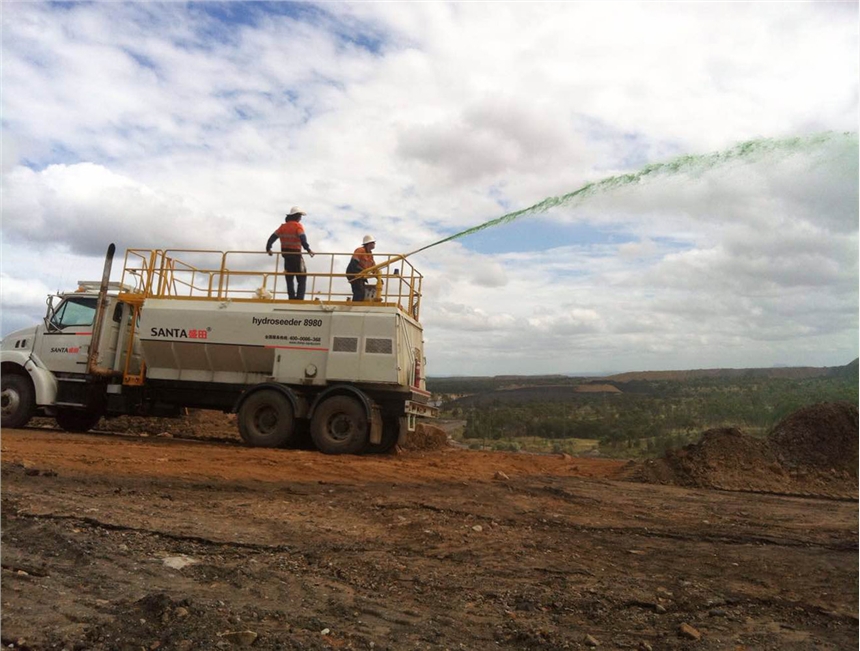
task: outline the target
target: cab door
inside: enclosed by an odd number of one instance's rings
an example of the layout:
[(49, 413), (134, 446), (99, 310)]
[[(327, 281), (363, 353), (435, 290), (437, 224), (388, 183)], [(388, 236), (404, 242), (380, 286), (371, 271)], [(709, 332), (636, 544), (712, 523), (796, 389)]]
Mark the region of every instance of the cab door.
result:
[(46, 326), (34, 351), (46, 366), (55, 373), (64, 373), (85, 374), (87, 369), (87, 360), (92, 337), (94, 320), (98, 298), (94, 296), (66, 296), (46, 320)]

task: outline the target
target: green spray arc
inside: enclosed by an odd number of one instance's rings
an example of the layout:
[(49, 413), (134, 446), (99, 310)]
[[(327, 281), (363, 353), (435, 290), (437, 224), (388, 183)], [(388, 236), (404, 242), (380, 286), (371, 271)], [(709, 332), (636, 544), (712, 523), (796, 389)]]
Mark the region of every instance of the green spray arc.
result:
[(560, 196), (549, 197), (531, 206), (511, 212), (446, 237), (408, 253), (394, 258), (366, 271), (371, 272), (439, 245), (497, 226), (507, 224), (526, 216), (543, 213), (551, 209), (572, 204), (598, 194), (606, 193), (664, 175), (681, 173), (700, 174), (735, 161), (751, 162), (766, 156), (786, 156), (797, 153), (814, 151), (829, 144), (849, 141), (857, 143), (857, 132), (827, 132), (781, 139), (767, 138), (749, 140), (722, 151), (699, 155), (684, 155), (663, 163), (650, 164), (633, 173), (611, 176), (598, 181), (588, 183), (576, 190)]

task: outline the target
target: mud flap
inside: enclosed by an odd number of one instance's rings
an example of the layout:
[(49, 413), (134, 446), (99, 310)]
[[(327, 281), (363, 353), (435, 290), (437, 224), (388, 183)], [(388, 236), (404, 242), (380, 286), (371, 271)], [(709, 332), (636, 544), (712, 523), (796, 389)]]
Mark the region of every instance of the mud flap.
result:
[(378, 406), (374, 404), (371, 410), (369, 443), (376, 445), (382, 443), (383, 428), (383, 424), (381, 412)]
[(397, 445), (402, 447), (404, 446), (408, 436), (408, 416), (401, 416), (399, 419), (399, 432)]

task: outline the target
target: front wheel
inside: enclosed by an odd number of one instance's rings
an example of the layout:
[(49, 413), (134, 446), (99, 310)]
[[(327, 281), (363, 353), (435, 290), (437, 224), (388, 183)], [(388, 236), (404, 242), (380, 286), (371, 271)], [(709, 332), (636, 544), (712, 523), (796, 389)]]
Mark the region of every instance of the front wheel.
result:
[(2, 376), (2, 388), (0, 388), (0, 425), (5, 428), (20, 428), (26, 425), (35, 412), (35, 393), (29, 378), (19, 374), (7, 373)]
[(101, 413), (97, 411), (62, 408), (58, 408), (55, 417), (58, 425), (65, 431), (81, 433), (86, 432), (93, 428), (99, 421), (101, 417)]
[(363, 451), (368, 445), (368, 421), (365, 409), (356, 399), (348, 396), (338, 395), (326, 399), (314, 412), (311, 422), (311, 435), (314, 443), (319, 450), (326, 454), (357, 454)]
[(249, 445), (256, 447), (283, 447), (292, 441), (295, 426), (293, 408), (288, 398), (281, 392), (269, 389), (256, 391), (244, 401), (238, 412), (238, 425), (241, 437)]

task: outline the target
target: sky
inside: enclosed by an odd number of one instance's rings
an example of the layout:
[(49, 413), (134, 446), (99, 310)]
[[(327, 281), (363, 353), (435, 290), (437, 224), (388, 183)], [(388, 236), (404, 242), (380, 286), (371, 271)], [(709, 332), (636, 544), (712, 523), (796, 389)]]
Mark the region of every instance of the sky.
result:
[[(308, 240), (315, 251), (351, 251), (370, 233), (382, 253), (407, 253), (487, 221), (600, 181), (687, 157), (637, 181), (430, 248), (409, 259), (425, 277), (422, 310), (428, 375), (568, 374), (699, 368), (844, 365), (858, 356), (858, 6), (856, 2), (630, 3), (284, 3), (72, 3), (7, 1), (2, 4), (2, 214), (0, 325), (3, 337), (44, 317), (46, 295), (100, 277), (106, 246), (260, 251), (291, 205), (302, 206)], [(696, 159), (762, 139), (777, 144), (749, 156)]]

